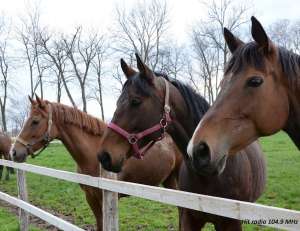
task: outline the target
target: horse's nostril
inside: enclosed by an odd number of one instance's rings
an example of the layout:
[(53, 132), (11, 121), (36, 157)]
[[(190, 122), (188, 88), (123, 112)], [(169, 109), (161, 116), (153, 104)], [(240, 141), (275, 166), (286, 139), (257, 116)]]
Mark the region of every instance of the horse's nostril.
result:
[(16, 150), (14, 148), (12, 151), (12, 156), (15, 157), (16, 157)]
[(210, 164), (211, 158), (210, 151), (208, 145), (204, 142), (200, 142), (198, 145), (194, 146), (193, 153), (193, 161), (195, 165), (196, 168), (199, 169), (205, 168), (209, 166)]
[(201, 144), (198, 144), (197, 151), (200, 152), (205, 151), (205, 150), (207, 147), (208, 146), (203, 143), (199, 143)]
[(98, 155), (98, 160), (99, 160), (101, 164), (104, 168), (105, 169), (109, 171), (111, 171), (112, 167), (112, 163), (111, 158), (109, 153), (105, 151), (102, 152), (102, 153)]

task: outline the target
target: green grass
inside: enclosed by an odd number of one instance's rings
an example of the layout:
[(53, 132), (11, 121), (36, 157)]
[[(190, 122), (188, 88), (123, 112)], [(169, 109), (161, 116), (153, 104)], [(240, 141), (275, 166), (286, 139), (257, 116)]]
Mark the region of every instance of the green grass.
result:
[[(12, 215), (10, 212), (5, 209), (0, 207), (0, 225), (1, 231), (19, 231), (18, 222), (17, 217)], [(40, 230), (32, 226), (30, 226), (30, 230), (33, 231), (38, 231)]]
[[(261, 144), (266, 155), (268, 170), (268, 178), (266, 191), (257, 203), (286, 208), (300, 210), (300, 181), (299, 177), (300, 161), (300, 157), (299, 152), (289, 139), (285, 133), (279, 133), (273, 136), (261, 139)], [(74, 218), (73, 222), (82, 227), (87, 224), (95, 224), (94, 218), (85, 200), (84, 195), (78, 185), (48, 177), (27, 173), (27, 181), (29, 192), (29, 198), (32, 204), (51, 211), (55, 211)], [(120, 221), (120, 230), (124, 231), (137, 230), (149, 231), (168, 230), (177, 230), (177, 209), (176, 207), (134, 197), (122, 198), (119, 205)], [(76, 167), (74, 162), (63, 146), (58, 144), (53, 144), (38, 157), (34, 159), (29, 159), (28, 162), (38, 165), (70, 171), (76, 171)], [(17, 218), (5, 209), (0, 207), (0, 230), (9, 231), (18, 230)], [(16, 180), (14, 175), (9, 182), (3, 181), (0, 182), (0, 191), (5, 191), (12, 195), (16, 195)], [(275, 230), (273, 229), (250, 225), (244, 225), (246, 231), (259, 230)], [(212, 226), (208, 225), (205, 230), (213, 230)], [(30, 230), (37, 230), (33, 228)]]

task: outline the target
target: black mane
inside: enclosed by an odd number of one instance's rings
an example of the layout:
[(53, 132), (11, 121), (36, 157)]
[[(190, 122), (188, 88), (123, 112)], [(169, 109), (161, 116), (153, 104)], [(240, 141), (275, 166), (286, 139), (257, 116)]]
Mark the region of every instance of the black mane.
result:
[[(244, 67), (251, 66), (258, 69), (263, 70), (265, 66), (265, 58), (263, 52), (259, 48), (256, 42), (250, 42), (239, 48), (233, 53), (225, 69), (225, 74), (231, 72), (235, 74), (244, 69)], [(300, 56), (297, 54), (283, 47), (278, 47), (279, 60), (278, 60), (281, 66), (283, 73), (290, 79), (294, 79), (300, 76)]]
[(284, 74), (290, 79), (297, 79), (297, 77), (300, 77), (300, 56), (297, 54), (282, 47), (280, 47), (279, 50), (279, 60)]
[(210, 106), (207, 101), (190, 86), (176, 79), (172, 78), (170, 78), (166, 75), (159, 73), (155, 73), (155, 75), (159, 76), (164, 78), (174, 85), (179, 91), (184, 99), (187, 106), (189, 110), (189, 114), (190, 114), (193, 120), (195, 128), (197, 126), (201, 119), (208, 110)]
[[(180, 81), (173, 78), (171, 78), (166, 75), (162, 73), (156, 72), (154, 72), (155, 76), (161, 77), (167, 80), (168, 81), (178, 89), (184, 99), (189, 110), (189, 113), (193, 120), (195, 128), (196, 127), (203, 116), (208, 110), (210, 106), (206, 100), (191, 87), (188, 85)], [(121, 92), (126, 92), (125, 90), (127, 86), (131, 84), (135, 86), (138, 94), (143, 94), (141, 95), (147, 96), (151, 95), (151, 87), (147, 81), (143, 78), (139, 78), (139, 73), (134, 76), (128, 79), (125, 83), (123, 87), (123, 91)]]

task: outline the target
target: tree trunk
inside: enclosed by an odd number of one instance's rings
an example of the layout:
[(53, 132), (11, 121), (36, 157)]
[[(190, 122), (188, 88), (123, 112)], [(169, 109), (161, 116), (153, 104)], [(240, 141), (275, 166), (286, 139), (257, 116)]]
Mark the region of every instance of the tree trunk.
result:
[(73, 107), (77, 108), (77, 107), (74, 100), (73, 99), (73, 98), (70, 92), (65, 79), (62, 73), (61, 73), (63, 85), (65, 89), (69, 99), (73, 106)]
[(40, 92), (40, 96), (42, 100), (43, 98), (43, 88), (42, 75), (39, 76)]
[(60, 73), (57, 80), (57, 102), (60, 103), (61, 99), (61, 80)]
[(97, 81), (98, 79), (99, 94), (99, 102), (101, 110), (101, 116), (103, 121), (105, 120), (104, 113), (103, 97), (102, 90), (102, 85), (101, 78), (99, 75), (98, 77)]
[(31, 97), (34, 97), (34, 93), (33, 78), (33, 72), (32, 67), (30, 61), (29, 63), (30, 77), (31, 91)]
[(84, 84), (80, 84), (81, 90), (82, 99), (83, 107), (83, 111), (86, 112), (87, 112), (87, 104), (85, 92), (85, 85)]
[[(2, 101), (1, 97), (0, 100), (1, 114), (2, 126), (3, 132), (7, 132), (6, 116), (6, 111), (5, 113), (6, 107), (6, 99), (5, 99)], [(5, 95), (4, 97), (6, 97)]]

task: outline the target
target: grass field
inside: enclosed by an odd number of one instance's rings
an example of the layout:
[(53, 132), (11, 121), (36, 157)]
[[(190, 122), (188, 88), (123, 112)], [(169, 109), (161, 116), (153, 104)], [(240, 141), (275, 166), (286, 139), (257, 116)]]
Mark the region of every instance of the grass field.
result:
[[(265, 192), (258, 202), (263, 204), (292, 209), (300, 210), (300, 180), (299, 176), (300, 162), (300, 153), (284, 133), (279, 133), (271, 137), (261, 139), (261, 143), (267, 159), (268, 173), (268, 180), (267, 187)], [(83, 194), (78, 185), (51, 178), (28, 173), (27, 180), (29, 195), (31, 203), (45, 209), (59, 213), (72, 218), (71, 220), (77, 225), (83, 227), (87, 224), (94, 224), (95, 222), (91, 212), (88, 207)], [(177, 210), (175, 207), (137, 198), (131, 197), (121, 199), (119, 207), (120, 215), (120, 230), (124, 231), (137, 230), (142, 231), (177, 230)], [(34, 164), (59, 169), (71, 171), (75, 171), (76, 167), (74, 162), (61, 144), (53, 144), (43, 153), (37, 159), (29, 159), (28, 162)], [(16, 217), (6, 209), (0, 207), (0, 231), (11, 231), (18, 230), (18, 222)], [(12, 195), (17, 195), (15, 174), (9, 182), (5, 181), (0, 181), (0, 191), (7, 192)], [(273, 229), (248, 225), (244, 227), (246, 231), (255, 230), (275, 230)], [(214, 230), (208, 225), (205, 230)], [(31, 227), (35, 231), (39, 229)]]

